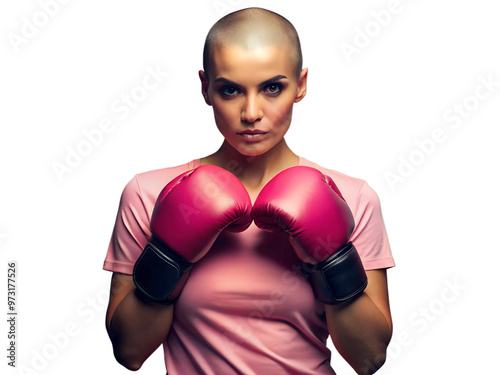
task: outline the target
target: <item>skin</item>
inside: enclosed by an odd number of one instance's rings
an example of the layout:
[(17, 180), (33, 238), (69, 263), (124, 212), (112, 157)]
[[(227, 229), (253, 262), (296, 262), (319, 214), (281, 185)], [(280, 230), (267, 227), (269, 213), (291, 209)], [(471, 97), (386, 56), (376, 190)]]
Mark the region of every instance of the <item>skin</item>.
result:
[(112, 276), (110, 298), (106, 315), (106, 326), (108, 334), (112, 343), (115, 359), (126, 368), (133, 371), (138, 370), (149, 356), (162, 344), (170, 329), (172, 322), (174, 305), (166, 306), (146, 301), (139, 297), (131, 275), (120, 274), (115, 272)]
[[(252, 39), (251, 46), (232, 41), (225, 44), (220, 43), (213, 49), (209, 72), (200, 71), (201, 90), (206, 103), (213, 107), (215, 122), (224, 139), (220, 148), (214, 153), (201, 159), (201, 164), (217, 165), (236, 174), (248, 191), (253, 202), (266, 183), (282, 170), (298, 165), (299, 158), (288, 146), (284, 137), (291, 124), (293, 105), (301, 101), (306, 94), (308, 70), (304, 68), (297, 77), (297, 68), (290, 62), (290, 53), (288, 44), (277, 45)], [(367, 271), (368, 286), (357, 299), (335, 306), (325, 305), (327, 324), (333, 342), (339, 352), (358, 374), (372, 374), (385, 362), (386, 349), (392, 334), (392, 323), (385, 270)], [(145, 301), (138, 296), (131, 276), (114, 273), (112, 279), (110, 299), (106, 316), (106, 325), (117, 361), (131, 370), (138, 370), (146, 359), (161, 345), (171, 326), (174, 306), (165, 306)], [(260, 136), (244, 136), (241, 132), (260, 130)]]
[(288, 56), (294, 67), (294, 72), (297, 79), (302, 69), (302, 56), (299, 38), (295, 29), (289, 21), (277, 14), (261, 8), (249, 8), (229, 14), (218, 21), (210, 30), (207, 36), (203, 54), (203, 69), (208, 73), (211, 71), (213, 59), (213, 51), (218, 47), (230, 45), (236, 45), (244, 48), (247, 50), (255, 50), (262, 46), (287, 47), (289, 52)]
[[(292, 67), (289, 62), (287, 49), (270, 46), (264, 46), (251, 50), (234, 45), (215, 49), (213, 56), (213, 68), (210, 74), (211, 79), (207, 80), (206, 75), (203, 71), (199, 72), (203, 95), (207, 104), (212, 105), (217, 126), (224, 137), (224, 142), (218, 151), (211, 155), (201, 159), (201, 164), (213, 164), (224, 168), (230, 165), (238, 165), (238, 177), (246, 187), (253, 201), (264, 185), (277, 173), (291, 166), (297, 165), (299, 158), (288, 146), (284, 137), (291, 124), (293, 105), (303, 99), (306, 93), (308, 69), (304, 69), (297, 81)], [(247, 130), (253, 131), (258, 130), (265, 133), (251, 138), (241, 134)]]
[[(286, 47), (265, 46), (251, 51), (236, 45), (229, 45), (214, 51), (214, 67), (210, 74), (213, 79), (208, 80), (203, 71), (199, 72), (203, 95), (207, 104), (212, 106), (219, 131), (223, 134), (225, 139), (220, 149), (212, 155), (202, 159), (201, 164), (213, 164), (221, 167), (234, 166), (236, 162), (239, 167), (237, 175), (249, 192), (253, 202), (264, 185), (279, 172), (289, 167), (298, 165), (298, 157), (287, 145), (284, 137), (291, 123), (293, 105), (303, 99), (307, 90), (307, 69), (303, 69), (298, 79), (295, 78)], [(358, 374), (370, 374), (377, 370), (385, 361), (386, 349), (392, 334), (392, 322), (388, 294), (386, 270), (372, 270), (367, 272), (368, 285), (364, 292), (356, 299), (339, 305), (325, 305), (328, 328), (334, 344), (339, 352)], [(259, 140), (250, 142), (239, 135), (244, 129), (260, 129), (269, 132)], [(271, 85), (261, 85), (272, 77), (284, 77), (274, 82), (284, 84), (280, 91)]]

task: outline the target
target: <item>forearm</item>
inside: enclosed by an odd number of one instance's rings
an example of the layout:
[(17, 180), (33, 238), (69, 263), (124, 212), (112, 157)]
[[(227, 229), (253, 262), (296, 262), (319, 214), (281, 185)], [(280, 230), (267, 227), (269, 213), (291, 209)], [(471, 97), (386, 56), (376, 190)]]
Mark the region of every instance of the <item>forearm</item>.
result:
[(148, 302), (138, 297), (135, 290), (131, 290), (123, 299), (115, 309), (107, 323), (108, 334), (112, 342), (115, 356), (118, 362), (130, 370), (136, 370), (140, 368), (142, 364), (162, 343), (165, 339), (169, 331), (172, 322), (173, 310), (173, 305), (164, 306), (153, 302)]
[(352, 301), (337, 305), (325, 305), (326, 316), (330, 335), (335, 346), (339, 352), (353, 368), (359, 374), (371, 374), (381, 367), (385, 360), (386, 350), (391, 338), (392, 332), (392, 327), (384, 315), (366, 293), (362, 293), (359, 297)]

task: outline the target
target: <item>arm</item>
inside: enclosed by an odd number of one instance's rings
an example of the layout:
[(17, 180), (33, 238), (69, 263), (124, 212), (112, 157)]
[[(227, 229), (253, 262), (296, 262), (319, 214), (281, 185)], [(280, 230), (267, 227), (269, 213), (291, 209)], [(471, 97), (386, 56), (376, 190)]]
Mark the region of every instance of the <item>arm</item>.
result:
[(111, 284), (110, 298), (106, 315), (106, 327), (113, 346), (114, 355), (117, 361), (129, 370), (138, 370), (149, 356), (161, 345), (168, 333), (172, 322), (173, 310), (173, 305), (162, 305), (152, 302), (148, 302), (143, 298), (139, 298), (131, 275), (113, 273)]
[(388, 298), (386, 274), (384, 269), (365, 272), (360, 256), (352, 242), (348, 242), (355, 226), (355, 222), (349, 207), (332, 179), (315, 169), (306, 167), (294, 167), (283, 171), (274, 177), (261, 191), (255, 202), (253, 212), (255, 223), (260, 228), (273, 231), (279, 229), (286, 231), (296, 254), (310, 272), (310, 279), (316, 298), (324, 303), (329, 331), (333, 341), (340, 353), (359, 374), (372, 374), (384, 363), (386, 348), (390, 340), (392, 328)]
[(392, 322), (389, 303), (386, 270), (377, 270), (367, 271), (368, 284), (364, 292), (354, 299), (337, 305), (325, 305), (326, 316), (330, 335), (336, 348), (342, 356), (358, 374), (373, 374), (384, 364), (386, 356), (386, 349), (390, 341), (392, 333)]
[(151, 237), (135, 263), (132, 276), (118, 273), (113, 273), (109, 305), (106, 318), (106, 325), (117, 361), (129, 369), (136, 371), (166, 338), (172, 324), (173, 306), (187, 280), (192, 264), (202, 258), (209, 250), (219, 234), (225, 229), (235, 232), (244, 231), (251, 223), (251, 201), (243, 185), (233, 174), (217, 166), (203, 165), (194, 170), (183, 173), (174, 179), (165, 186), (158, 197), (150, 220)]

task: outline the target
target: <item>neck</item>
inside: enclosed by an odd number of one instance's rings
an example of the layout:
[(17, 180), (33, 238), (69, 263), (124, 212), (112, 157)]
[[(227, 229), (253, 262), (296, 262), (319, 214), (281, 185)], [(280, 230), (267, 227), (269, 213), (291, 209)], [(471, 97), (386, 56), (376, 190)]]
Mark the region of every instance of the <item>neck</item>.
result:
[(201, 159), (201, 164), (210, 164), (219, 166), (232, 172), (242, 181), (244, 185), (250, 188), (258, 188), (262, 186), (278, 173), (287, 168), (298, 165), (299, 158), (289, 147), (283, 138), (278, 144), (264, 154), (255, 156), (249, 156), (241, 154), (225, 141), (219, 149), (213, 154)]

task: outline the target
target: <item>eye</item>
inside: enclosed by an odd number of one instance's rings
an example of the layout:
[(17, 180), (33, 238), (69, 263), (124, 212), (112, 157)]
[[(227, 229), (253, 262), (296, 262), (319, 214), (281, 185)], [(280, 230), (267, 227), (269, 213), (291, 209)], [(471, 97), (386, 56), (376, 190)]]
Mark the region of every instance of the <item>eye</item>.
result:
[(237, 88), (230, 86), (225, 86), (220, 89), (220, 93), (224, 96), (229, 97), (233, 97), (239, 94), (240, 92)]
[(281, 84), (277, 83), (271, 83), (265, 87), (263, 91), (267, 94), (271, 96), (278, 96), (281, 92), (283, 88), (283, 87)]

